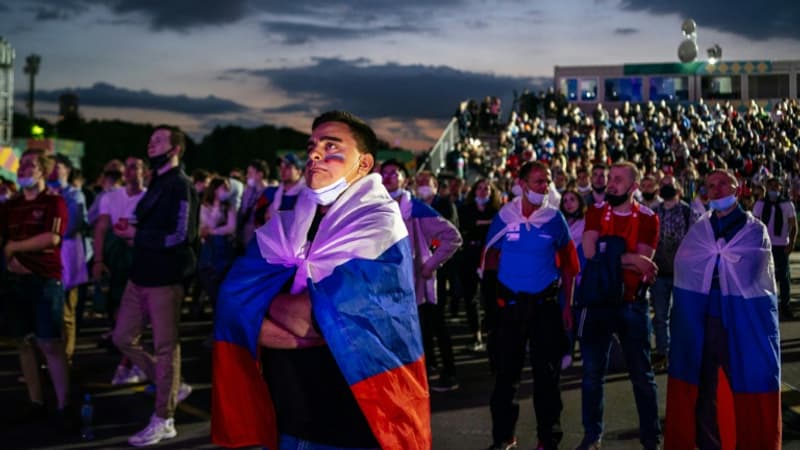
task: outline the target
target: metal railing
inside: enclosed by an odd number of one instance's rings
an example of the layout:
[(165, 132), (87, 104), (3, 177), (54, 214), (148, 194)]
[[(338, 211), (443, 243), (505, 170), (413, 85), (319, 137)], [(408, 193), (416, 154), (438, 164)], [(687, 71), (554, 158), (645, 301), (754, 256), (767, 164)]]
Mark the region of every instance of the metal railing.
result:
[(443, 131), (441, 135), (424, 160), (417, 168), (417, 173), (427, 169), (432, 171), (434, 175), (438, 175), (439, 171), (445, 168), (447, 153), (455, 149), (456, 145), (459, 140), (458, 120), (454, 117), (450, 121)]

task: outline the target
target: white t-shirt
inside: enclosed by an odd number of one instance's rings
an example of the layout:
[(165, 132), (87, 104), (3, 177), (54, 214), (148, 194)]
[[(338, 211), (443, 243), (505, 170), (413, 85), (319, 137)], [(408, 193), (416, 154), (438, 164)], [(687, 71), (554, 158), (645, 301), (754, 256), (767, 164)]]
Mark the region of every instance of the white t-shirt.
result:
[(120, 218), (131, 218), (135, 216), (135, 210), (138, 203), (145, 193), (147, 189), (143, 189), (139, 194), (133, 196), (129, 196), (125, 187), (105, 193), (100, 200), (99, 211), (99, 215), (110, 215), (111, 227), (118, 222)]
[[(774, 235), (775, 229), (774, 225), (775, 215), (774, 210), (770, 217), (769, 222), (765, 224), (770, 238), (771, 244), (774, 246), (785, 246), (789, 244), (789, 221), (795, 217), (795, 209), (793, 203), (790, 201), (784, 201), (779, 204), (782, 211), (783, 221), (783, 225), (780, 236)], [(761, 220), (764, 204), (764, 200), (758, 200), (753, 207), (753, 215)]]

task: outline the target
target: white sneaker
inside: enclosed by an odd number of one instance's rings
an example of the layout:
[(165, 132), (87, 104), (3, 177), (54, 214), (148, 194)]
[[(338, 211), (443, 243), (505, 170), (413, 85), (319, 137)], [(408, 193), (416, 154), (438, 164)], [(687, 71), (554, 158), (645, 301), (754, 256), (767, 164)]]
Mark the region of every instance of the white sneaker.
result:
[(182, 381), (177, 394), (177, 403), (179, 403), (183, 401), (191, 394), (193, 389), (192, 388), (189, 384), (183, 382)]
[(147, 375), (137, 366), (133, 366), (129, 369), (123, 365), (119, 365), (111, 382), (112, 386), (142, 383), (148, 379)]
[(128, 441), (130, 445), (138, 447), (153, 445), (164, 439), (170, 439), (177, 436), (173, 418), (164, 419), (153, 414), (147, 427), (138, 433), (130, 437)]

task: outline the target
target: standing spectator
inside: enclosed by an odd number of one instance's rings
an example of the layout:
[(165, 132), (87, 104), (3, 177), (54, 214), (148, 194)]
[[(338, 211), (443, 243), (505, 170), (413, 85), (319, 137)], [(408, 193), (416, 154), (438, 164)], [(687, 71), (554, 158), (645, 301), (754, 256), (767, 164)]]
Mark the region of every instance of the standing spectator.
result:
[(418, 306), (426, 361), (430, 367), (436, 370), (436, 360), (434, 350), (434, 338), (438, 345), (442, 361), (442, 369), (441, 376), (431, 384), (431, 390), (443, 392), (458, 389), (459, 385), (457, 380), (451, 340), (444, 318), (444, 305), (438, 301), (437, 270), (454, 254), (461, 244), (462, 240), (457, 228), (427, 204), (411, 196), (403, 187), (406, 183), (406, 172), (402, 164), (395, 160), (387, 160), (381, 166), (381, 173), (384, 185), (392, 198), (398, 202), (403, 220), (407, 228), (412, 246), (414, 269), (415, 292)]
[(279, 161), (279, 165), (280, 185), (276, 188), (269, 188), (265, 189), (257, 204), (256, 211), (257, 226), (263, 225), (273, 215), (278, 211), (293, 210), (299, 194), (306, 186), (303, 174), (305, 167), (305, 163), (293, 153), (289, 153)]
[[(125, 160), (124, 173), (125, 187), (113, 190), (100, 197), (99, 215), (94, 234), (95, 249), (96, 253), (93, 263), (92, 276), (96, 281), (108, 276), (108, 313), (112, 323), (112, 330), (115, 326), (121, 299), (127, 283), (133, 260), (133, 249), (122, 239), (111, 232), (113, 225), (121, 222), (136, 223), (135, 209), (147, 190), (143, 187), (144, 177), (144, 164), (141, 159), (130, 157)], [(148, 377), (139, 367), (132, 365), (127, 357), (123, 356), (123, 360), (119, 363), (111, 384), (116, 385), (143, 382)]]
[(659, 240), (654, 257), (654, 261), (658, 267), (658, 273), (651, 291), (651, 297), (654, 314), (653, 325), (656, 344), (655, 351), (651, 357), (652, 366), (656, 370), (662, 370), (667, 367), (670, 336), (669, 332), (670, 314), (672, 304), (674, 264), (675, 256), (679, 246), (690, 227), (696, 220), (698, 216), (693, 213), (691, 207), (685, 202), (681, 200), (681, 193), (676, 184), (673, 176), (668, 175), (661, 179), (659, 192), (663, 202), (655, 207), (654, 211), (659, 220)]
[(71, 417), (67, 408), (69, 400), (69, 372), (63, 337), (63, 319), (64, 297), (62, 281), (61, 243), (68, 220), (66, 203), (61, 196), (45, 189), (45, 178), (53, 169), (53, 161), (45, 156), (42, 150), (27, 150), (22, 155), (17, 173), (22, 193), (8, 200), (0, 210), (0, 239), (3, 243), (9, 281), (8, 322), (10, 335), (17, 340), (20, 363), (30, 402), (19, 414), (19, 421), (26, 422), (41, 420), (46, 414), (35, 345), (44, 355), (55, 392), (59, 417), (68, 429)]
[[(190, 394), (191, 386), (181, 382), (181, 365), (178, 327), (185, 284), (194, 272), (196, 262), (193, 247), (197, 231), (197, 203), (192, 183), (179, 167), (181, 157), (185, 149), (185, 137), (177, 128), (162, 126), (155, 130), (148, 145), (148, 155), (153, 178), (135, 210), (135, 221), (119, 221), (113, 225), (113, 232), (133, 246), (133, 259), (128, 282), (123, 295), (113, 338), (115, 345), (156, 384), (155, 411), (147, 427), (129, 438), (128, 442), (135, 446), (151, 445), (176, 436), (173, 417), (177, 403)], [(140, 341), (148, 318), (152, 327), (154, 354), (147, 353)]]
[[(459, 221), (461, 234), (464, 240), (463, 255), (461, 266), (461, 278), (468, 321), (473, 337), (472, 351), (480, 351), (486, 348), (483, 340), (482, 331), (493, 330), (496, 322), (496, 303), (495, 288), (492, 284), (496, 279), (483, 272), (483, 278), (479, 279), (478, 271), (480, 267), (482, 251), (492, 220), (500, 209), (501, 204), (499, 191), (486, 179), (480, 178), (474, 182), (466, 199), (459, 211)], [(476, 296), (477, 292), (480, 284), (481, 305), (477, 303)], [(486, 313), (482, 324), (480, 319), (480, 305)]]
[(659, 220), (652, 211), (636, 203), (631, 196), (638, 187), (640, 174), (636, 166), (630, 163), (616, 163), (609, 171), (608, 191), (604, 194), (607, 201), (602, 207), (590, 208), (586, 220), (586, 227), (583, 237), (583, 249), (587, 260), (596, 256), (598, 239), (605, 236), (620, 236), (625, 242), (625, 251), (619, 263), (623, 269), (624, 290), (622, 299), (607, 299), (604, 305), (584, 307), (580, 313), (579, 336), (583, 360), (582, 402), (584, 437), (578, 449), (598, 449), (602, 438), (604, 405), (603, 388), (613, 335), (617, 334), (621, 343), (634, 391), (639, 418), (639, 439), (646, 450), (658, 448), (661, 432), (658, 416), (657, 389), (650, 361), (650, 326), (649, 308), (645, 298), (637, 293), (642, 283), (651, 284), (658, 268), (652, 260), (658, 240)]
[[(551, 181), (549, 168), (538, 162), (523, 164), (519, 175), (524, 195), (505, 205), (494, 219), (487, 234), (486, 253), (499, 253), (498, 280), (498, 320), (496, 328), (497, 370), (491, 401), (493, 449), (507, 450), (516, 447), (515, 428), (519, 413), (519, 406), (515, 401), (527, 347), (529, 347), (534, 383), (534, 406), (537, 422), (538, 449), (557, 449), (563, 434), (560, 425), (560, 415), (563, 408), (559, 384), (562, 358), (568, 347), (567, 329), (572, 327), (571, 305), (574, 277), (578, 270), (577, 255), (565, 219), (556, 207), (548, 204), (547, 195)], [(562, 309), (558, 299), (561, 284), (565, 290), (566, 307)]]
[(74, 351), (79, 318), (77, 313), (79, 298), (79, 286), (88, 281), (87, 254), (83, 234), (88, 221), (86, 202), (83, 192), (69, 184), (70, 176), (73, 168), (72, 163), (68, 158), (62, 155), (56, 155), (54, 170), (48, 182), (49, 188), (63, 197), (66, 203), (68, 212), (68, 220), (61, 245), (61, 256), (63, 269), (62, 280), (65, 293), (64, 320), (65, 351), (67, 356), (67, 361), (71, 364)]
[[(675, 293), (671, 327), (672, 331), (667, 398), (665, 447), (669, 449), (736, 447), (742, 449), (776, 450), (781, 448), (781, 395), (780, 370), (781, 358), (775, 281), (770, 275), (773, 265), (767, 227), (750, 214), (743, 211), (736, 201), (737, 179), (726, 170), (714, 170), (705, 178), (713, 214), (705, 214), (690, 228), (675, 257)], [(727, 382), (721, 389), (719, 372), (724, 372)]]
[(216, 304), (220, 286), (235, 257), (236, 211), (231, 202), (231, 190), (226, 178), (216, 177), (211, 180), (205, 193), (200, 210), (200, 230), (201, 246), (198, 264), (198, 276), (213, 308)]
[(652, 210), (662, 203), (663, 199), (659, 196), (658, 187), (658, 183), (653, 175), (645, 175), (642, 179), (639, 191), (641, 195), (641, 203)]
[[(348, 113), (333, 111), (315, 119), (308, 145), (307, 190), (299, 197), (294, 211), (281, 211), (255, 233), (257, 237), (245, 256), (238, 260), (223, 286), (215, 327), (212, 440), (227, 447), (260, 445), (271, 449), (376, 448), (420, 450), (431, 449), (429, 401), (414, 298), (410, 242), (396, 203), (388, 197), (377, 174), (371, 174), (378, 141), (370, 126)], [(257, 359), (262, 353), (264, 379)]]
[(781, 319), (790, 320), (794, 319), (794, 314), (790, 305), (791, 295), (791, 289), (789, 263), (789, 255), (793, 251), (797, 234), (797, 220), (794, 205), (782, 192), (780, 180), (776, 178), (768, 179), (766, 197), (756, 202), (753, 208), (753, 215), (760, 219), (766, 226), (770, 239), (775, 270), (775, 278), (780, 290), (779, 304)]
[(237, 220), (239, 244), (242, 248), (246, 248), (252, 237), (256, 226), (255, 219), (256, 205), (263, 192), (268, 187), (267, 180), (269, 173), (269, 166), (262, 160), (252, 160), (247, 167), (247, 186), (242, 197), (241, 206), (239, 207)]
[(591, 172), (591, 185), (592, 191), (586, 194), (585, 198), (586, 204), (590, 206), (602, 204), (605, 200), (605, 194), (609, 170), (605, 164), (597, 163), (598, 164), (593, 164)]

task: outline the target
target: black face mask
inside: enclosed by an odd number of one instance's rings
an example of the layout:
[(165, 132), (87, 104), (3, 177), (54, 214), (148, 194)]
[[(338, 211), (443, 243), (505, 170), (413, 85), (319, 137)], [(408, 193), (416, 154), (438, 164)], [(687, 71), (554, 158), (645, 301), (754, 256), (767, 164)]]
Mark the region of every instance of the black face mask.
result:
[(148, 156), (149, 163), (151, 168), (156, 171), (168, 163), (172, 156), (171, 154), (172, 148), (166, 152), (162, 154), (152, 157)]
[(606, 186), (596, 187), (597, 186), (592, 186), (593, 191), (598, 194), (602, 194), (605, 192), (606, 188)]
[(655, 192), (642, 192), (642, 198), (647, 201), (651, 201), (655, 198), (656, 194)]
[(605, 195), (605, 200), (611, 205), (609, 206), (615, 207), (625, 203), (626, 200), (628, 200), (629, 196), (627, 193), (618, 195), (607, 193)]
[(666, 185), (665, 185), (660, 188), (660, 194), (663, 199), (668, 200), (672, 200), (677, 194), (677, 192), (674, 186), (670, 184)]

